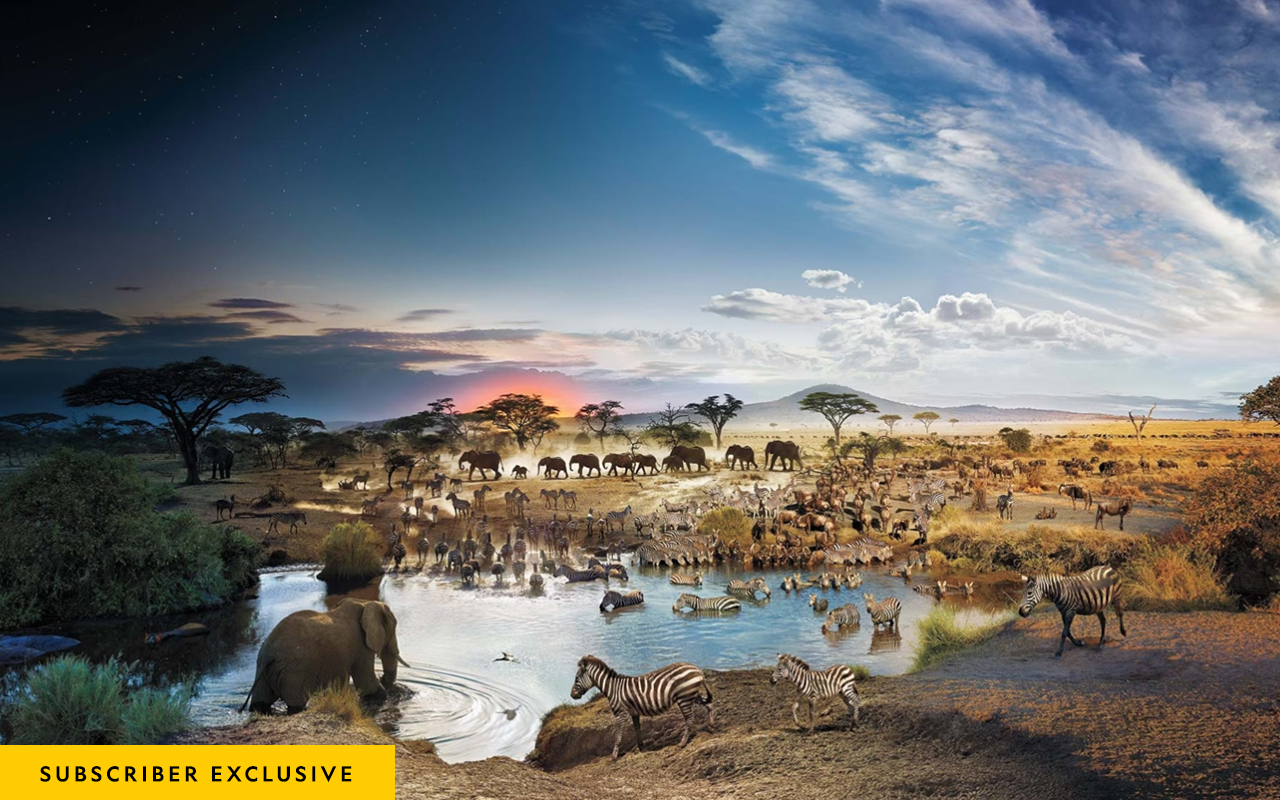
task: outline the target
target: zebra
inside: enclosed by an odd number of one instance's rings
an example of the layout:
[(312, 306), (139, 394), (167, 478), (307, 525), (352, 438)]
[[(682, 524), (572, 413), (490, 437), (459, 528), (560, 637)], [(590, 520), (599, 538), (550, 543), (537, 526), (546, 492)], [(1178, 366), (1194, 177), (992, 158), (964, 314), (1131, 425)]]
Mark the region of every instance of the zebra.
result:
[(370, 477), (370, 471), (367, 470), (363, 472), (355, 474), (351, 479), (352, 488), (356, 488), (363, 486), (364, 490), (368, 490), (368, 481)]
[(811, 594), (808, 602), (815, 612), (820, 613), (825, 612), (829, 609), (829, 604), (828, 600), (824, 598), (820, 599), (815, 595)]
[(901, 602), (895, 597), (889, 597), (882, 601), (876, 602), (873, 595), (869, 593), (863, 593), (867, 611), (877, 630), (882, 624), (887, 628), (891, 627), (896, 629), (898, 618), (901, 612)]
[(756, 577), (746, 581), (735, 579), (728, 582), (727, 589), (730, 592), (750, 592), (753, 597), (757, 591), (763, 592), (767, 598), (771, 597), (771, 592), (762, 577)]
[(638, 591), (632, 591), (625, 594), (616, 591), (610, 590), (605, 592), (599, 608), (602, 613), (609, 611), (613, 611), (623, 607), (639, 605), (644, 603), (644, 597), (642, 592)]
[(825, 619), (821, 629), (824, 634), (836, 631), (846, 626), (860, 627), (860, 617), (857, 607), (852, 604), (845, 604), (830, 611)]
[(570, 491), (562, 489), (558, 493), (560, 501), (564, 503), (566, 509), (576, 510), (576, 502), (577, 498), (576, 491)]
[(713, 730), (715, 717), (711, 694), (702, 671), (692, 664), (676, 663), (639, 676), (626, 676), (615, 671), (597, 657), (590, 655), (581, 658), (570, 695), (574, 700), (580, 699), (594, 686), (607, 698), (616, 720), (615, 736), (612, 757), (617, 760), (626, 719), (629, 718), (636, 735), (636, 749), (642, 750), (639, 720), (641, 715), (654, 716), (676, 705), (684, 718), (684, 732), (679, 745), (685, 747), (692, 735), (691, 720), (694, 703), (701, 704), (708, 709), (708, 730)]
[(1013, 506), (1014, 498), (1012, 488), (1010, 485), (1006, 493), (997, 496), (997, 510), (1000, 519), (1007, 519), (1012, 522), (1013, 516)]
[(393, 523), (392, 532), (390, 536), (386, 557), (393, 559), (397, 571), (399, 570), (401, 563), (408, 553), (403, 542), (403, 534), (395, 532)]
[(271, 514), (270, 521), (267, 529), (267, 533), (274, 531), (278, 533), (280, 523), (287, 523), (289, 527), (289, 533), (293, 534), (297, 532), (297, 528), (299, 521), (305, 526), (307, 522), (305, 513), (300, 511), (291, 511), (289, 512), (276, 512)]
[(628, 516), (632, 514), (632, 508), (629, 504), (621, 511), (609, 511), (606, 515), (606, 528), (610, 530), (615, 522), (621, 531)]
[(669, 582), (672, 585), (695, 586), (701, 587), (702, 583), (702, 573), (697, 572), (691, 575), (674, 573), (670, 575)]
[(515, 560), (512, 564), (512, 572), (518, 582), (523, 583), (524, 581), (524, 574), (527, 566), (525, 560)]
[(1127, 636), (1118, 594), (1121, 583), (1120, 575), (1110, 566), (1098, 566), (1079, 574), (1067, 576), (1051, 573), (1030, 577), (1022, 576), (1027, 585), (1019, 612), (1020, 616), (1027, 617), (1038, 602), (1045, 599), (1053, 601), (1062, 616), (1063, 626), (1059, 647), (1054, 657), (1060, 658), (1068, 637), (1076, 647), (1085, 643), (1071, 635), (1071, 626), (1076, 614), (1097, 614), (1101, 627), (1099, 649), (1104, 645), (1106, 626), (1105, 609), (1109, 604), (1114, 608), (1122, 636)]
[(838, 664), (821, 671), (814, 670), (804, 661), (790, 654), (778, 654), (778, 663), (770, 679), (770, 684), (775, 685), (782, 679), (789, 679), (795, 686), (800, 696), (793, 705), (793, 717), (798, 727), (802, 728), (798, 716), (798, 709), (802, 698), (807, 703), (809, 714), (809, 733), (815, 731), (814, 712), (815, 701), (839, 696), (850, 711), (849, 729), (853, 730), (858, 723), (860, 700), (852, 669), (845, 664)]
[(708, 597), (704, 598), (692, 594), (686, 593), (680, 595), (672, 608), (676, 612), (680, 612), (687, 608), (695, 612), (704, 612), (708, 611), (717, 612), (733, 611), (741, 609), (741, 602), (735, 597), (726, 596)]
[(535, 572), (530, 575), (529, 582), (530, 591), (537, 592), (542, 590), (544, 581), (543, 576), (539, 573)]
[(587, 570), (575, 570), (566, 565), (562, 565), (555, 570), (554, 577), (566, 577), (569, 583), (592, 581), (605, 577), (605, 572), (602, 567), (597, 567)]

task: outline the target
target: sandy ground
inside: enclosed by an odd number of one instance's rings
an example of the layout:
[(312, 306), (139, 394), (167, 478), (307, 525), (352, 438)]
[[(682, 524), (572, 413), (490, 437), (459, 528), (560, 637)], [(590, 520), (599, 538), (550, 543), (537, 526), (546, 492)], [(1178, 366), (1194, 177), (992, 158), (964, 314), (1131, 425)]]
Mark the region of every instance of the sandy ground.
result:
[[(1060, 661), (1052, 659), (1060, 624), (1053, 610), (1020, 621), (991, 641), (921, 674), (863, 682), (862, 722), (856, 732), (846, 730), (844, 708), (821, 704), (817, 733), (797, 732), (790, 715), (791, 689), (770, 686), (765, 670), (708, 674), (717, 705), (717, 729), (706, 732), (704, 714), (697, 712), (694, 741), (680, 750), (676, 713), (643, 721), (644, 751), (628, 750), (618, 762), (591, 754), (611, 745), (610, 717), (600, 700), (569, 711), (571, 724), (547, 725), (557, 733), (540, 738), (544, 761), (582, 762), (554, 773), (502, 758), (449, 767), (418, 743), (400, 743), (397, 753), (399, 797), (448, 798), (497, 797), (772, 798), (783, 797), (936, 798), (1173, 798), (1280, 797), (1280, 770), (1273, 756), (1280, 739), (1280, 701), (1274, 689), (1280, 676), (1280, 614), (1127, 614), (1128, 637), (1101, 650), (1069, 648)], [(246, 726), (193, 732), (179, 741), (216, 743), (377, 741), (379, 734), (309, 714), (291, 718), (257, 719)], [(1096, 644), (1096, 623), (1083, 623), (1078, 632)]]

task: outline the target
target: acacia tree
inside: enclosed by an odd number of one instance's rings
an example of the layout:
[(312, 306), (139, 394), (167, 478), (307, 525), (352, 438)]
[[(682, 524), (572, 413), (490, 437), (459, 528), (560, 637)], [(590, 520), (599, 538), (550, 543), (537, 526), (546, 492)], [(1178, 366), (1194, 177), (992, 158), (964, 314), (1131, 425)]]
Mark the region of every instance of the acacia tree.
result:
[(843, 449), (846, 456), (851, 450), (861, 453), (864, 467), (870, 470), (874, 470), (876, 459), (882, 455), (896, 455), (906, 450), (906, 445), (901, 439), (887, 435), (878, 436), (862, 431), (857, 437), (846, 443)]
[(605, 400), (599, 403), (584, 404), (575, 414), (575, 419), (585, 432), (595, 436), (599, 440), (602, 450), (606, 439), (610, 434), (611, 430), (620, 418), (619, 411), (623, 409), (623, 405), (620, 401), (612, 400)]
[(877, 418), (887, 427), (889, 436), (893, 436), (893, 429), (897, 422), (901, 421), (902, 417), (896, 414), (884, 414)]
[(141, 405), (157, 411), (168, 421), (187, 471), (186, 485), (200, 484), (199, 467), (199, 439), (226, 408), (246, 402), (263, 403), (275, 397), (285, 397), (284, 386), (278, 379), (267, 377), (248, 367), (225, 363), (207, 356), (188, 362), (171, 362), (155, 368), (117, 367), (101, 370), (82, 383), (64, 390), (62, 397), (66, 405), (73, 407), (112, 405), (124, 406)]
[(913, 415), (913, 419), (920, 422), (924, 425), (927, 436), (930, 432), (930, 426), (941, 417), (938, 413), (931, 411), (922, 411)]
[(560, 411), (558, 407), (546, 404), (539, 394), (529, 394), (507, 393), (476, 409), (475, 413), (476, 417), (490, 424), (495, 428), (510, 432), (515, 438), (520, 450), (524, 451), (534, 434), (541, 429), (545, 435), (547, 423), (559, 426), (554, 421), (554, 416)]
[(651, 418), (644, 430), (644, 435), (668, 448), (697, 443), (700, 432), (697, 426), (688, 420), (688, 415), (682, 410), (667, 403), (664, 409)]
[(51, 424), (65, 420), (68, 417), (50, 412), (32, 412), (30, 413), (17, 413), (0, 417), (0, 423), (14, 426), (20, 428), (29, 433)]
[(950, 418), (948, 421), (954, 431), (954, 427), (958, 422), (962, 421), (957, 418)]
[(724, 401), (720, 403), (718, 395), (709, 396), (699, 403), (692, 403), (685, 405), (686, 409), (707, 420), (714, 432), (717, 450), (722, 447), (722, 432), (725, 426), (743, 408), (744, 403), (726, 392)]
[(1280, 375), (1272, 378), (1269, 382), (1258, 387), (1254, 390), (1240, 396), (1239, 412), (1242, 419), (1247, 422), (1269, 420), (1280, 426)]
[(833, 426), (835, 445), (840, 446), (842, 425), (852, 416), (879, 411), (875, 404), (853, 393), (814, 392), (807, 395), (799, 403), (799, 407), (803, 410), (821, 414)]
[(411, 480), (412, 473), (418, 462), (418, 457), (411, 453), (406, 453), (394, 448), (387, 451), (384, 456), (383, 467), (387, 474), (387, 485), (388, 491), (392, 491), (392, 476), (399, 470), (404, 468), (407, 472), (405, 480)]

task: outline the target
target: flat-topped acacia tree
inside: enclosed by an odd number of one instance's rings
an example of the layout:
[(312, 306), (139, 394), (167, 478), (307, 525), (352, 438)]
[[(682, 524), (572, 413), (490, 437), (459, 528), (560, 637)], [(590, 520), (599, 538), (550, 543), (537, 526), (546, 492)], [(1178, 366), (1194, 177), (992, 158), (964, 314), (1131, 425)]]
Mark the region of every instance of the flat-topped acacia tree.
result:
[(812, 392), (799, 401), (800, 409), (821, 414), (833, 427), (835, 443), (836, 447), (840, 446), (842, 425), (852, 416), (868, 413), (874, 413), (879, 410), (875, 404), (853, 393)]
[(154, 368), (116, 367), (101, 370), (82, 383), (63, 391), (63, 402), (72, 407), (111, 405), (125, 406), (140, 405), (156, 410), (169, 422), (187, 471), (186, 485), (200, 484), (199, 467), (199, 439), (226, 407), (248, 402), (263, 403), (275, 397), (286, 397), (283, 383), (275, 378), (269, 378), (248, 367), (224, 363), (215, 358), (206, 356), (188, 362), (171, 362)]

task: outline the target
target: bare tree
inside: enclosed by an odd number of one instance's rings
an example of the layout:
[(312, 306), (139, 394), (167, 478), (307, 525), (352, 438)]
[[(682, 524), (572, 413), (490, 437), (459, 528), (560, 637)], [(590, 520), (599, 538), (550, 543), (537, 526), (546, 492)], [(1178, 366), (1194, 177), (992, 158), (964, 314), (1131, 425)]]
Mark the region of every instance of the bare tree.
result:
[(1139, 415), (1137, 418), (1132, 411), (1128, 412), (1129, 419), (1135, 431), (1135, 435), (1139, 449), (1141, 452), (1143, 432), (1147, 424), (1151, 419), (1157, 406), (1154, 403), (1146, 415)]

